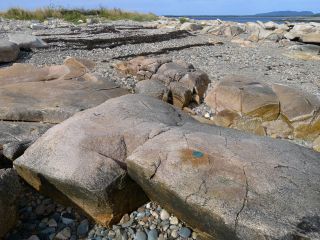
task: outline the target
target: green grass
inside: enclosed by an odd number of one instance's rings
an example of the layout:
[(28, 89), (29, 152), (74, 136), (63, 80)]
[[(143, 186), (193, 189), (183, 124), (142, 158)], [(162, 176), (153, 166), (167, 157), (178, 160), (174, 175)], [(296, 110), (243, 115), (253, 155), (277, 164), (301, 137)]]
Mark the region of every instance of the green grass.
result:
[(97, 11), (99, 16), (110, 20), (121, 20), (126, 19), (124, 20), (143, 21), (150, 21), (157, 20), (157, 16), (151, 13), (146, 14), (142, 13), (134, 12), (129, 12), (123, 11), (120, 9), (107, 9), (103, 8)]
[(181, 18), (180, 16), (179, 20), (181, 24), (188, 22), (190, 21), (186, 18), (182, 17)]
[(78, 9), (73, 10), (60, 8), (47, 8), (37, 9), (33, 11), (30, 11), (19, 8), (11, 8), (5, 12), (1, 12), (0, 15), (2, 17), (10, 19), (27, 20), (36, 20), (43, 21), (49, 18), (58, 18), (63, 19), (70, 22), (77, 23), (81, 20), (82, 22), (86, 22), (86, 19), (93, 16), (108, 20), (122, 20), (145, 21), (151, 21), (159, 19), (155, 14), (150, 13), (144, 14), (146, 13), (130, 12), (124, 11), (120, 9), (109, 9), (103, 8), (90, 10)]

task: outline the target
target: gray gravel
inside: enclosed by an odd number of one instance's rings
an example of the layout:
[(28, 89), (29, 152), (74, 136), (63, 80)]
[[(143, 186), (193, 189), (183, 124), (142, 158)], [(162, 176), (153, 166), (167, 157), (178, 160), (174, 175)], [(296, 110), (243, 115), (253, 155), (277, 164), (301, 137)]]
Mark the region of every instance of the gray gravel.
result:
[(91, 222), (83, 215), (72, 207), (63, 206), (40, 194), (23, 182), (23, 193), (20, 197), (19, 202), (19, 221), (15, 229), (6, 236), (5, 240), (45, 240), (50, 239), (73, 240), (77, 239), (100, 240), (110, 240), (114, 239), (121, 240), (131, 239), (142, 240), (173, 239), (196, 239), (197, 235), (176, 217), (170, 214), (155, 202), (150, 202), (142, 206), (135, 211), (124, 215), (119, 223), (109, 228), (102, 227)]

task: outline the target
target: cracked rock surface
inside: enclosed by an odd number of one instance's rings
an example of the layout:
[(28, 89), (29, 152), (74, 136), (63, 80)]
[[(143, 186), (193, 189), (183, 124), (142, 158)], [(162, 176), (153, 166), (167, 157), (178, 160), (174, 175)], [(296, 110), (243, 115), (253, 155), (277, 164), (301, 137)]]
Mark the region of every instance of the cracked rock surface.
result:
[[(134, 208), (147, 199), (136, 199), (143, 193), (139, 186), (127, 180), (126, 168), (130, 175), (143, 189), (150, 198), (158, 202), (201, 233), (204, 238), (233, 239), (293, 239), (299, 235), (313, 239), (319, 238), (319, 229), (309, 229), (304, 227), (304, 221), (316, 221), (320, 207), (319, 183), (320, 154), (308, 149), (283, 141), (264, 138), (235, 131), (198, 123), (176, 108), (157, 99), (140, 95), (127, 95), (119, 98), (112, 99), (97, 107), (79, 113), (48, 131), (20, 157), (14, 163), (20, 175), (37, 189), (45, 191), (49, 186), (66, 197), (97, 221), (108, 224), (117, 218), (124, 209)], [(133, 202), (126, 204), (129, 191)]]

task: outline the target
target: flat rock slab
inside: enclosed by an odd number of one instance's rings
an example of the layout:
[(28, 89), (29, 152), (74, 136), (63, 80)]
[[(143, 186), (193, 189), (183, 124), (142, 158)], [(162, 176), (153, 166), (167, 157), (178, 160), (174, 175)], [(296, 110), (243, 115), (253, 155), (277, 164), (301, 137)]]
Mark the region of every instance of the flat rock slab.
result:
[(39, 68), (26, 64), (16, 64), (11, 67), (0, 69), (0, 102), (2, 103), (0, 107), (0, 120), (38, 122), (58, 123), (70, 117), (75, 113), (98, 105), (111, 98), (127, 94), (127, 91), (118, 87), (111, 81), (94, 75), (90, 71), (91, 65), (86, 62), (70, 58), (65, 61), (64, 65), (52, 66)]
[(45, 42), (40, 38), (36, 36), (30, 35), (26, 33), (22, 33), (16, 32), (18, 33), (14, 33), (8, 34), (9, 41), (14, 43), (17, 44), (20, 48), (24, 49), (41, 48), (47, 47), (47, 43)]
[(319, 239), (320, 195), (319, 183), (320, 179), (320, 154), (313, 151), (288, 142), (246, 134), (235, 130), (201, 124), (172, 106), (154, 98), (140, 95), (127, 95), (119, 98), (112, 99), (99, 106), (77, 114), (64, 122), (52, 128), (27, 150), (25, 154), (14, 162), (19, 174), (36, 189), (52, 193), (56, 192), (72, 201), (98, 222), (107, 224), (117, 219), (124, 211), (135, 207), (145, 199), (141, 189), (127, 177), (126, 171), (144, 190), (150, 198), (157, 201), (210, 239), (241, 239), (245, 240), (268, 239), (293, 239), (299, 235), (312, 239)]

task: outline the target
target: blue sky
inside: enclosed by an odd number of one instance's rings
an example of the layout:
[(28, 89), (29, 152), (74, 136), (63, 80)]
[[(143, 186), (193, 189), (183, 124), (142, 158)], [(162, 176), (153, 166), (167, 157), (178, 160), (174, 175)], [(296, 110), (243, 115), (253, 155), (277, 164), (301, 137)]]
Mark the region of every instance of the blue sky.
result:
[(171, 14), (181, 15), (186, 14), (194, 14), (223, 15), (234, 14), (239, 15), (252, 14), (273, 11), (286, 10), (303, 11), (305, 10), (320, 13), (320, 0), (0, 0), (0, 9), (4, 10), (10, 7), (20, 7), (32, 9), (34, 8), (48, 6), (48, 5), (69, 7), (72, 8), (76, 7), (81, 8), (93, 8), (101, 6), (113, 8), (114, 7), (135, 11), (149, 12), (153, 12), (160, 15)]

